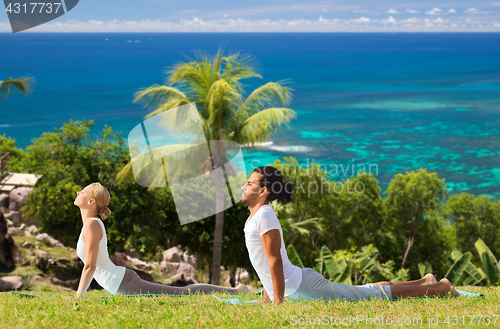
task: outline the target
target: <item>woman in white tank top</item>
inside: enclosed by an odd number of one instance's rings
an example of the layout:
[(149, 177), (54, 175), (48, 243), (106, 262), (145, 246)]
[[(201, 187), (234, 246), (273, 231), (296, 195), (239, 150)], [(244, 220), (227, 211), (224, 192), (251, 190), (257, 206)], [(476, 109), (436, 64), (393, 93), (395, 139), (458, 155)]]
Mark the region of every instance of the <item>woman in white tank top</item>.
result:
[(243, 293), (247, 291), (246, 287), (241, 284), (235, 288), (227, 288), (206, 284), (196, 284), (183, 287), (175, 287), (146, 281), (140, 278), (134, 270), (113, 264), (109, 258), (107, 247), (107, 237), (103, 222), (111, 213), (108, 207), (110, 200), (110, 195), (107, 189), (99, 183), (92, 183), (77, 194), (74, 204), (80, 208), (83, 223), (83, 227), (77, 245), (77, 254), (84, 263), (84, 266), (76, 296), (83, 296), (87, 290), (93, 278), (105, 289), (112, 294), (162, 294), (185, 295), (195, 293), (227, 292), (232, 294)]

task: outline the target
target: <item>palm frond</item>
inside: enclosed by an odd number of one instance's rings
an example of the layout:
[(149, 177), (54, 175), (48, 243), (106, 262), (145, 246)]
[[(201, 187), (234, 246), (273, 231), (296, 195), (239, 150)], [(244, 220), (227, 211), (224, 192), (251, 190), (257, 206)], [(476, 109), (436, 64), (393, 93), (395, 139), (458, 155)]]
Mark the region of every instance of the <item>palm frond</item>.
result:
[(225, 66), (224, 70), (222, 74), (222, 78), (232, 83), (238, 81), (242, 79), (255, 77), (262, 78), (262, 76), (254, 71), (256, 66), (260, 65), (249, 55), (241, 55), (238, 53), (229, 55), (225, 59)]
[[(246, 119), (257, 112), (262, 109), (277, 107), (285, 107), (290, 103), (291, 97), (291, 89), (284, 86), (279, 83), (270, 82), (254, 90), (239, 107), (234, 115), (231, 123), (237, 122), (242, 119)], [(227, 127), (231, 129), (231, 124)]]
[(294, 230), (297, 234), (301, 235), (305, 235), (308, 236), (312, 233), (321, 233), (323, 232), (323, 228), (320, 222), (322, 218), (312, 218), (299, 222), (290, 222), (289, 224), (293, 231)]
[(12, 87), (20, 91), (25, 95), (26, 95), (32, 91), (32, 86), (36, 80), (32, 77), (28, 76), (27, 77), (23, 77), (15, 79), (11, 78), (4, 80), (0, 80), (0, 99), (7, 98), (12, 91)]
[(253, 143), (265, 140), (276, 131), (278, 127), (284, 124), (288, 126), (291, 120), (297, 116), (293, 110), (286, 108), (269, 108), (254, 114), (243, 122), (239, 131), (242, 133), (236, 138), (241, 139), (240, 143)]
[(142, 104), (148, 107), (155, 108), (160, 106), (168, 102), (171, 98), (175, 98), (179, 99), (184, 100), (189, 104), (189, 101), (184, 93), (178, 89), (173, 87), (154, 84), (151, 87), (142, 89), (134, 94), (134, 102)]

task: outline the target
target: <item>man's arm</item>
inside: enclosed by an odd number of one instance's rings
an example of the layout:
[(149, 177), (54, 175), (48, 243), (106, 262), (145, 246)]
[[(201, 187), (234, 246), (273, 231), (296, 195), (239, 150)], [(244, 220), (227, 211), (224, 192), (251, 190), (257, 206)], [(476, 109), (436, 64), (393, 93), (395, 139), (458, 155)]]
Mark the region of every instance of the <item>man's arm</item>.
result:
[[(283, 264), (280, 251), (281, 247), (281, 237), (280, 233), (278, 229), (274, 229), (267, 232), (261, 236), (266, 254), (268, 258), (270, 266), (270, 270), (273, 284), (273, 290), (274, 304), (278, 304), (282, 303), (284, 299), (285, 281), (284, 279)], [(264, 294), (264, 299), (266, 296)]]
[(77, 297), (84, 296), (93, 278), (93, 275), (96, 269), (97, 258), (99, 246), (100, 239), (102, 238), (102, 229), (100, 225), (96, 220), (92, 220), (84, 229), (86, 239), (85, 243), (86, 247), (86, 256), (85, 258), (86, 262), (84, 266), (76, 295)]

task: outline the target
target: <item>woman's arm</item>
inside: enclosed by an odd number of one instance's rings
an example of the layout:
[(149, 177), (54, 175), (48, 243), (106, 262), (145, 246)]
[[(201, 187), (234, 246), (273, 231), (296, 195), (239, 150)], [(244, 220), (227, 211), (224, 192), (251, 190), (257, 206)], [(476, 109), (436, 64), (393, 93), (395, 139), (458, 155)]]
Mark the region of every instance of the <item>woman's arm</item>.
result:
[(86, 249), (86, 254), (85, 258), (86, 262), (84, 266), (76, 295), (77, 297), (84, 296), (93, 278), (93, 275), (96, 269), (97, 258), (98, 254), (99, 247), (99, 243), (102, 237), (102, 229), (99, 223), (95, 220), (90, 220), (85, 228), (83, 232), (86, 239), (85, 243)]
[(270, 270), (273, 284), (273, 290), (274, 304), (279, 304), (283, 302), (284, 298), (285, 282), (284, 277), (283, 264), (280, 251), (281, 247), (281, 237), (280, 233), (278, 229), (274, 229), (267, 232), (261, 236), (266, 254), (268, 258), (270, 266)]

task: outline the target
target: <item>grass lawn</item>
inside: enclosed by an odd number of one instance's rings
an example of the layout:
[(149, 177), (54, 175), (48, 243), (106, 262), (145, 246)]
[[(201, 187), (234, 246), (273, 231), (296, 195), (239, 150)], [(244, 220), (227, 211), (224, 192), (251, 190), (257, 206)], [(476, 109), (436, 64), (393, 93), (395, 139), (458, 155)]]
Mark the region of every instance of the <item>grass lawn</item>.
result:
[[(311, 327), (315, 322), (317, 327), (396, 327), (469, 328), (500, 327), (500, 287), (491, 288), (479, 287), (463, 287), (462, 290), (485, 293), (486, 298), (473, 298), (469, 297), (432, 299), (408, 299), (397, 301), (327, 302), (316, 301), (308, 302), (289, 302), (276, 306), (269, 304), (253, 304), (233, 305), (219, 302), (211, 295), (200, 295), (181, 297), (162, 296), (146, 297), (85, 298), (76, 300), (73, 292), (48, 292), (36, 291), (32, 294), (54, 297), (52, 298), (23, 298), (9, 293), (0, 293), (0, 328), (199, 328), (273, 328), (285, 326), (292, 327)], [(108, 292), (91, 290), (86, 297), (109, 296)], [(255, 300), (257, 296), (243, 296), (243, 300)], [(233, 298), (228, 295), (217, 294), (220, 297)]]

